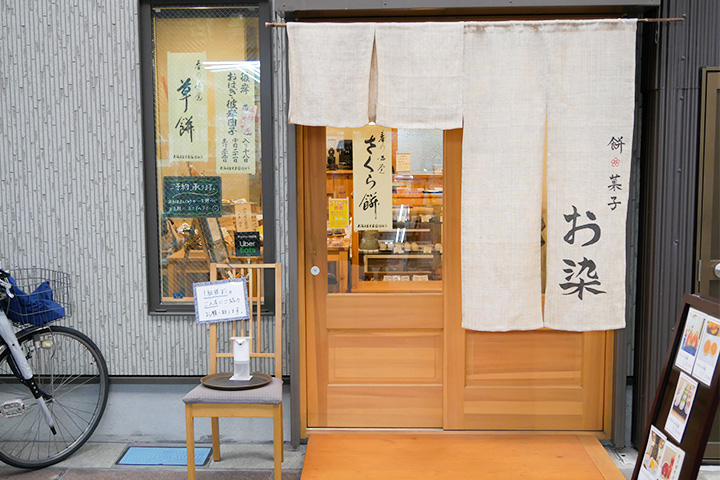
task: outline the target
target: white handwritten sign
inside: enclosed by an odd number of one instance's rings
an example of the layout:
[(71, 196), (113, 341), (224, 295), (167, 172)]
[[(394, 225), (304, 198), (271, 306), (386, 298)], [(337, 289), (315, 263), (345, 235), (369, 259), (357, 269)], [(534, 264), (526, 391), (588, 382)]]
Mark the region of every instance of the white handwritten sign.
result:
[(396, 172), (411, 172), (411, 153), (396, 153)]
[(246, 278), (241, 278), (207, 282), (193, 283), (196, 319), (197, 324), (214, 323), (249, 319), (249, 310)]

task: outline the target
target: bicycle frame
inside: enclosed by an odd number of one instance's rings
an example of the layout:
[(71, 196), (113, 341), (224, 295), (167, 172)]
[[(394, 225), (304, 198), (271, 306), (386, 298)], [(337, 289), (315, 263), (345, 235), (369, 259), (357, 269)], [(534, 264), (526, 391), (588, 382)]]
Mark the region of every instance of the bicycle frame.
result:
[(0, 308), (0, 335), (11, 354), (18, 371), (16, 373), (20, 382), (27, 386), (31, 393), (32, 393), (44, 415), (47, 424), (53, 434), (56, 434), (55, 426), (50, 412), (45, 401), (47, 395), (40, 391), (34, 379), (33, 372), (23, 352), (18, 343), (17, 337), (12, 326), (12, 322), (8, 319), (4, 312)]

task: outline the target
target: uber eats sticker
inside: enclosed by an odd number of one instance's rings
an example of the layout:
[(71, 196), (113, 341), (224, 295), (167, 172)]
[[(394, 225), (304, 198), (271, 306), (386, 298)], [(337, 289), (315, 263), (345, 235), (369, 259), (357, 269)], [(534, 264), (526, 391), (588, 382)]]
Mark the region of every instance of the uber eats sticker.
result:
[(259, 232), (235, 232), (234, 236), (235, 242), (235, 256), (240, 257), (256, 257), (261, 256), (260, 240), (260, 236)]

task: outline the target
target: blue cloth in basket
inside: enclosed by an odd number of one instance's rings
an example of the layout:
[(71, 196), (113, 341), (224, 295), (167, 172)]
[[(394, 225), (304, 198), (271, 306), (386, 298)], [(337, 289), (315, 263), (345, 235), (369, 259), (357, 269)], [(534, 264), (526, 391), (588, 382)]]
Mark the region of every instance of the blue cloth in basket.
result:
[(49, 322), (62, 318), (65, 314), (65, 310), (63, 306), (53, 300), (53, 293), (51, 287), (47, 281), (41, 283), (31, 294), (27, 294), (18, 287), (11, 275), (8, 279), (13, 286), (12, 291), (15, 297), (6, 299), (7, 306), (6, 310), (8, 318), (14, 322), (41, 326)]

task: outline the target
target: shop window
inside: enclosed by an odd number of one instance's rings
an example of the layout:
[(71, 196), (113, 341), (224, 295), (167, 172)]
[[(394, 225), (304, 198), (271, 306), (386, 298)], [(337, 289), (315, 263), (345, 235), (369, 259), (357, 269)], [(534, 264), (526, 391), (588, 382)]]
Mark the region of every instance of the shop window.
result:
[(270, 42), (265, 23), (270, 15), (267, 1), (248, 4), (215, 2), (209, 7), (178, 1), (170, 3), (146, 2), (141, 4), (141, 20), (147, 241), (150, 313), (193, 313), (193, 283), (209, 280), (210, 264), (230, 262), (257, 263), (274, 261), (274, 230), (272, 168), (271, 114), (269, 62)]
[(443, 132), (439, 130), (394, 129), (374, 126), (355, 129), (326, 128), (326, 158), (328, 226), (328, 293), (442, 291), (443, 214)]

